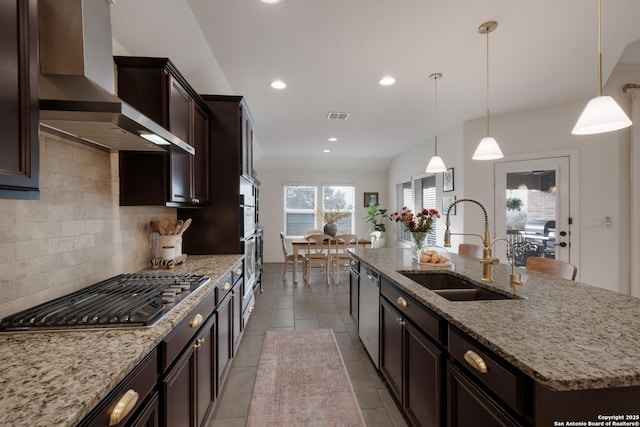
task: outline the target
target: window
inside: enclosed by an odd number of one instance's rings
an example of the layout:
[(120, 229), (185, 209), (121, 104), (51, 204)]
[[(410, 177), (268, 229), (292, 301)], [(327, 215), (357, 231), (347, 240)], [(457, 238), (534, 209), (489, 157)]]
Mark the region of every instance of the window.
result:
[[(404, 205), (415, 213), (425, 208), (430, 209), (437, 209), (435, 175), (430, 175), (413, 180), (413, 188), (410, 181), (397, 184), (397, 208), (398, 212)], [(399, 225), (399, 240), (407, 242), (411, 241), (410, 233), (405, 224), (403, 223)], [(432, 228), (427, 237), (427, 244), (431, 246), (436, 246), (436, 223), (434, 223)]]
[(285, 201), (285, 234), (288, 236), (302, 236), (305, 230), (315, 228), (315, 214), (317, 203), (317, 187), (308, 185), (284, 185)]
[(316, 214), (316, 210), (329, 211), (338, 209), (349, 213), (348, 217), (340, 219), (337, 223), (338, 233), (352, 234), (354, 229), (355, 186), (345, 185), (331, 185), (308, 184), (304, 185), (284, 185), (284, 199), (285, 235), (290, 236), (303, 236), (305, 230), (314, 229), (322, 229), (324, 224)]

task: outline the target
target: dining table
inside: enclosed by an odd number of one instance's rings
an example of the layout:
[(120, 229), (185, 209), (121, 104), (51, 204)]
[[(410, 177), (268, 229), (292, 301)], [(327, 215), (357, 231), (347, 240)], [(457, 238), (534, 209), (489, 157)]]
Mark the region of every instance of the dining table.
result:
[[(296, 284), (298, 275), (298, 255), (300, 254), (300, 250), (305, 250), (308, 246), (307, 240), (303, 237), (293, 237), (291, 242), (293, 247), (293, 283)], [(358, 247), (370, 245), (371, 241), (368, 239), (359, 239), (357, 245)], [(325, 247), (328, 245), (323, 243), (322, 246)], [(335, 242), (335, 238), (331, 241), (331, 242)], [(333, 246), (330, 242), (329, 244), (332, 248)]]

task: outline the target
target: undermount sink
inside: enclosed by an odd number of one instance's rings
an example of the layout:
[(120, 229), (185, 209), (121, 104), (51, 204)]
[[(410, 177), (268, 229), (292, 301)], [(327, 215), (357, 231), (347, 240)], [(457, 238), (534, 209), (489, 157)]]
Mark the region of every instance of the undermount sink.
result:
[(489, 290), (478, 286), (462, 278), (446, 274), (434, 273), (430, 274), (410, 273), (399, 273), (446, 299), (452, 301), (496, 300), (518, 299), (518, 296), (510, 296)]

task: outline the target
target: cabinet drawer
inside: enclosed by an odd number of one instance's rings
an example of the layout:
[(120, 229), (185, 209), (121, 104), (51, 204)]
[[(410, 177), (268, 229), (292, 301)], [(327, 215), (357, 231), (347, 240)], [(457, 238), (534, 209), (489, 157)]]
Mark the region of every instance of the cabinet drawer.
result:
[(232, 289), (234, 283), (233, 277), (233, 273), (229, 273), (224, 279), (218, 282), (215, 291), (215, 304), (218, 305)]
[[(104, 426), (124, 426), (127, 421), (143, 406), (147, 397), (153, 393), (157, 382), (157, 352), (153, 350), (94, 410), (79, 426), (93, 427)], [(127, 407), (126, 401), (135, 402), (129, 410), (125, 409), (120, 417), (115, 414), (118, 410)]]
[(211, 292), (195, 309), (191, 311), (175, 329), (161, 342), (159, 346), (161, 353), (161, 372), (165, 372), (172, 364), (188, 343), (192, 339), (215, 310), (216, 304), (214, 296), (215, 292)]
[(450, 325), (449, 330), (449, 354), (456, 360), (470, 373), (492, 392), (520, 415), (524, 413), (523, 397), (524, 387), (524, 375), (501, 358)]
[(443, 319), (404, 292), (400, 290), (383, 277), (381, 283), (381, 294), (390, 301), (394, 306), (398, 310), (406, 317), (431, 338), (442, 344), (445, 336), (445, 332), (446, 325)]

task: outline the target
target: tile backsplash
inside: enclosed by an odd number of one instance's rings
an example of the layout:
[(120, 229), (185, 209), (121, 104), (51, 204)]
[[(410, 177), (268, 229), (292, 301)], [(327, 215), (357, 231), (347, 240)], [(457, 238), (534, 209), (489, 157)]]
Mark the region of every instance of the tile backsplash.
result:
[(24, 200), (0, 199), (0, 318), (7, 315), (69, 293), (118, 274), (137, 271), (147, 266), (150, 258), (148, 222), (152, 219), (176, 217), (176, 209), (164, 207), (119, 207), (118, 154), (106, 152), (41, 132), (40, 139), (40, 200)]

